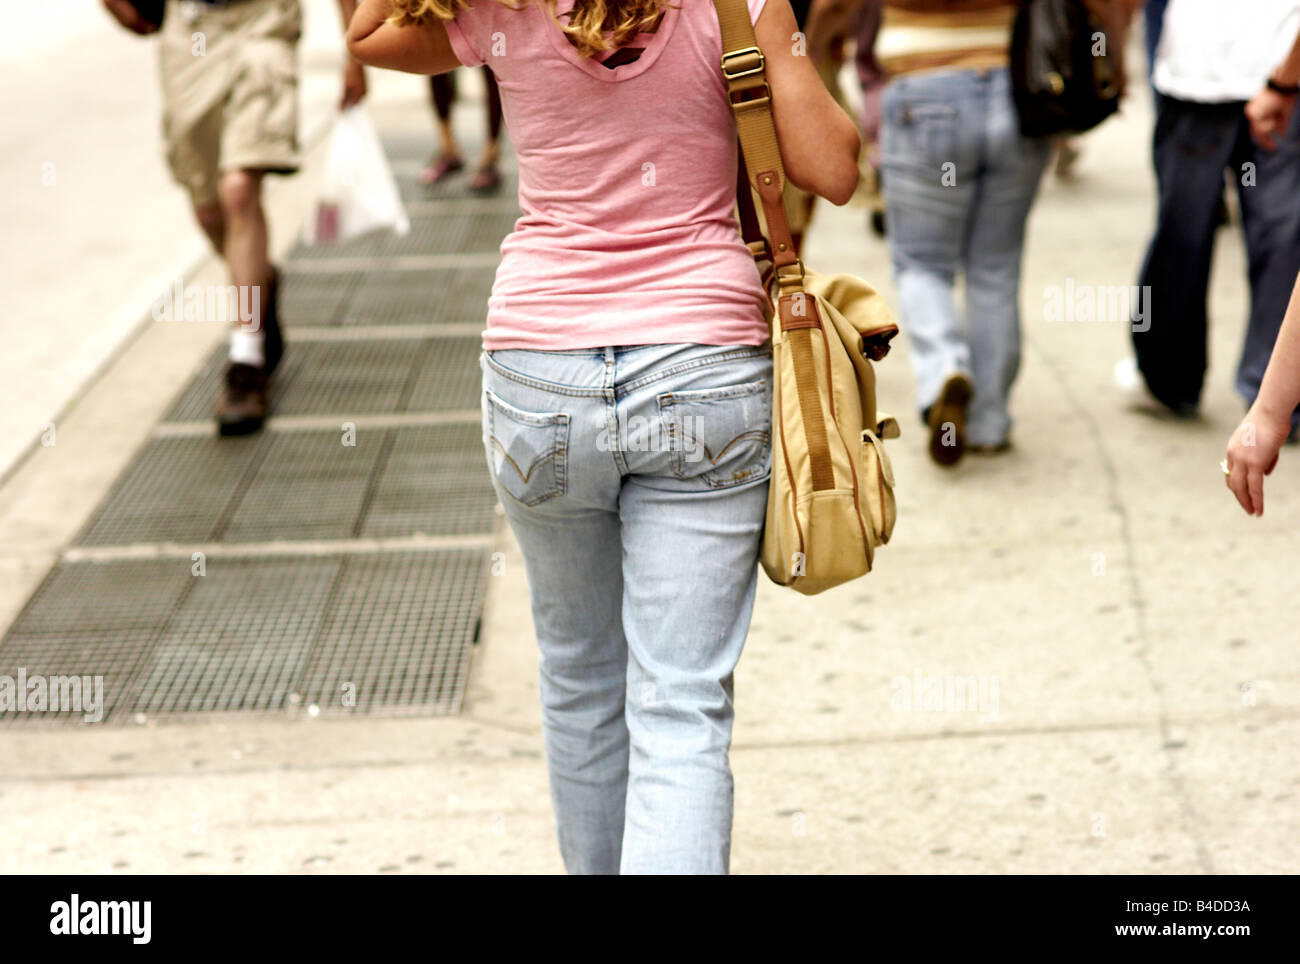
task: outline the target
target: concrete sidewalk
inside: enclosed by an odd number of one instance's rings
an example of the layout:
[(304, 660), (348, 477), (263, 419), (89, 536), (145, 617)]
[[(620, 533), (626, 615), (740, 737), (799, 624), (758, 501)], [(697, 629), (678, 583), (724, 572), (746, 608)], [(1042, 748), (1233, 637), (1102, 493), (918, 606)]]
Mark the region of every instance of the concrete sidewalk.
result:
[[(1153, 192), (1146, 159), (1150, 114), (1139, 101), (1087, 139), (1078, 182), (1047, 181), (1032, 220), (1023, 294), (1025, 359), (1014, 402), (1016, 450), (1001, 459), (971, 459), (950, 473), (929, 465), (913, 408), (905, 342), (879, 368), (882, 406), (900, 415), (905, 435), (890, 447), (898, 483), (900, 523), (870, 577), (809, 600), (760, 580), (759, 603), (736, 683), (734, 872), (1256, 873), (1300, 871), (1297, 630), (1288, 606), (1299, 570), (1300, 458), (1289, 449), (1268, 484), (1268, 515), (1249, 520), (1226, 492), (1216, 463), (1242, 408), (1229, 389), (1247, 303), (1241, 245), (1233, 230), (1221, 233), (1213, 305), (1213, 368), (1200, 423), (1172, 424), (1132, 414), (1112, 387), (1111, 368), (1127, 351), (1127, 326), (1116, 322), (1046, 322), (1044, 307), (1055, 285), (1131, 285), (1151, 221)], [(433, 720), (229, 718), (186, 725), (4, 730), (0, 799), (0, 872), (559, 872), (536, 704), (536, 660), (521, 560), (504, 528), (462, 714)], [(20, 586), (4, 603), (11, 618), (166, 406), (137, 383), (142, 371), (179, 386), (219, 334), (157, 328), (148, 329), (60, 428), (59, 461), (29, 462), (0, 492), (1, 558)], [(853, 270), (891, 294), (885, 245), (866, 234), (864, 209), (821, 207), (805, 259), (821, 271)], [(387, 134), (428, 129), (420, 93), (408, 84), (372, 106)], [(924, 698), (949, 678), (974, 679), (986, 700), (974, 708)], [(481, 118), (467, 105), (460, 116), (472, 144)], [(120, 423), (124, 410), (146, 420), (131, 437)], [(279, 217), (305, 211), (305, 193)], [(167, 360), (183, 348), (190, 365)]]

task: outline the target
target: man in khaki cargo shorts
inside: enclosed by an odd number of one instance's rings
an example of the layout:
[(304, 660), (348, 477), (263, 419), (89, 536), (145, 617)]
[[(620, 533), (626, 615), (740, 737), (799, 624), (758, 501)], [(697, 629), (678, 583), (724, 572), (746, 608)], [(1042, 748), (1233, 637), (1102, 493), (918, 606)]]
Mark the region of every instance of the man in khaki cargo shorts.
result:
[[(166, 0), (161, 30), (148, 20), (150, 4), (141, 0), (103, 0), (108, 10), (127, 28), (142, 34), (160, 32), (160, 70), (164, 107), (163, 127), (168, 160), (175, 179), (189, 190), (197, 221), (230, 269), (232, 284), (249, 293), (250, 319), (238, 324), (231, 336), (230, 353), (216, 413), (220, 434), (241, 435), (259, 430), (266, 416), (268, 381), (283, 353), (283, 339), (277, 315), (277, 275), (268, 258), (268, 231), (261, 200), (261, 181), (266, 173), (292, 174), (299, 168), (297, 131), (298, 43), (302, 27), (299, 0)], [(345, 70), (342, 106), (354, 105), (365, 96), (366, 85), (361, 65), (349, 57)], [(338, 0), (345, 31), (357, 0)]]

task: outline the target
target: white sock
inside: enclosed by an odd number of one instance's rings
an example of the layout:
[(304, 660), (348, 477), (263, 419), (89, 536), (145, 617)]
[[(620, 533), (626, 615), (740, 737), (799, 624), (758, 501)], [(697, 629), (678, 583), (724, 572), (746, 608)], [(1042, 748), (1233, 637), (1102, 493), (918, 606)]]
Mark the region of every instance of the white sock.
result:
[(263, 332), (249, 332), (236, 330), (231, 333), (229, 360), (235, 363), (242, 363), (258, 367), (264, 367), (266, 362), (264, 347), (265, 336)]

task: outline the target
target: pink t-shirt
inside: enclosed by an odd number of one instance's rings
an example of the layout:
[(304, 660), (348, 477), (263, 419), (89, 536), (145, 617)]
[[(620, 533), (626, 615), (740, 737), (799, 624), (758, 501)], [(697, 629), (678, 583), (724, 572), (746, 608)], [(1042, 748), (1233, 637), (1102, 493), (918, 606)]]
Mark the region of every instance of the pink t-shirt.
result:
[[(515, 10), (495, 0), (478, 0), (446, 25), (455, 54), (464, 65), (488, 64), (499, 81), (505, 120), (518, 155), (520, 220), (503, 243), (484, 335), (484, 348), (564, 349), (644, 344), (758, 345), (768, 338), (760, 279), (733, 218), (737, 160), (736, 131), (720, 70), (721, 38), (712, 0), (673, 0), (636, 61), (613, 69), (580, 55), (537, 1)], [(765, 0), (748, 0), (752, 20), (758, 18)], [(557, 15), (566, 15), (574, 0), (557, 0)]]

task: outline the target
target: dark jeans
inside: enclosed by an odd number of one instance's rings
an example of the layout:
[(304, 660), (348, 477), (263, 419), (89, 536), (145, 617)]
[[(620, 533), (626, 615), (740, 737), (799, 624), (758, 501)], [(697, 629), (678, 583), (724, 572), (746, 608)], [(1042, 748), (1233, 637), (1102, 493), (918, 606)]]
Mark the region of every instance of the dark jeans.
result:
[(1154, 157), (1159, 193), (1157, 224), (1141, 270), (1139, 285), (1148, 286), (1146, 330), (1132, 332), (1138, 364), (1153, 395), (1174, 409), (1198, 405), (1207, 366), (1207, 291), (1216, 226), (1216, 212), (1227, 168), (1237, 186), (1249, 264), (1251, 303), (1245, 342), (1235, 381), (1236, 390), (1249, 405), (1257, 395), (1300, 265), (1300, 110), (1293, 116), (1290, 130), (1276, 151), (1265, 151), (1251, 140), (1242, 102), (1203, 104), (1162, 96), (1159, 103), (1154, 139)]

